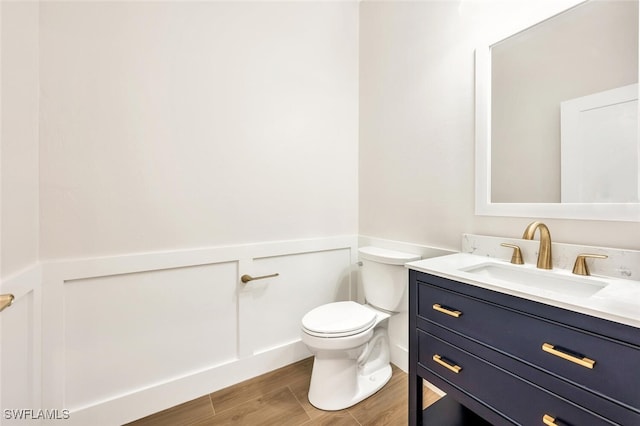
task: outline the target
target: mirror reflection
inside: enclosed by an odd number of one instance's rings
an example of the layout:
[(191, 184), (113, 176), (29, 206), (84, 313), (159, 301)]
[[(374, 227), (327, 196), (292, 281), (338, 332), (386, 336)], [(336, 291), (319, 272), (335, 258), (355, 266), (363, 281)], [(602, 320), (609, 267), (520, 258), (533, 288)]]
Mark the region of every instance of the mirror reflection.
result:
[(640, 191), (638, 165), (639, 149), (638, 136), (638, 1), (598, 1), (590, 0), (550, 19), (491, 46), (491, 203), (638, 203)]

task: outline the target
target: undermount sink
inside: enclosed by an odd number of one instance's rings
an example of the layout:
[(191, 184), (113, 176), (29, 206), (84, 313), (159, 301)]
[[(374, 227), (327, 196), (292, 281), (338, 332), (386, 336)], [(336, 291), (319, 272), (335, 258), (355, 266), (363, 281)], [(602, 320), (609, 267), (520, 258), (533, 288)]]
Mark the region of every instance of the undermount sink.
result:
[(603, 289), (608, 285), (606, 282), (591, 278), (584, 278), (577, 276), (566, 276), (550, 271), (534, 269), (526, 269), (522, 267), (492, 263), (484, 263), (482, 264), (460, 269), (461, 271), (503, 282), (508, 283), (510, 287), (519, 287), (525, 289), (534, 289), (547, 291), (580, 297), (588, 297)]

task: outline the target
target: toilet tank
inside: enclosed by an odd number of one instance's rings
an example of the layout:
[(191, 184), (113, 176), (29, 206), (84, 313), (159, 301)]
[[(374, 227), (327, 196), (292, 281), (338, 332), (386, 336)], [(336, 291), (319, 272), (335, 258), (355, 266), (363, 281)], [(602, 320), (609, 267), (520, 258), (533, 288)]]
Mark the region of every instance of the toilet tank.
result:
[(408, 271), (404, 264), (411, 261), (419, 260), (421, 256), (413, 254), (368, 246), (359, 249), (360, 259), (362, 263), (361, 278), (366, 302), (373, 306), (387, 311), (398, 312), (406, 310), (405, 303), (402, 303), (408, 284)]

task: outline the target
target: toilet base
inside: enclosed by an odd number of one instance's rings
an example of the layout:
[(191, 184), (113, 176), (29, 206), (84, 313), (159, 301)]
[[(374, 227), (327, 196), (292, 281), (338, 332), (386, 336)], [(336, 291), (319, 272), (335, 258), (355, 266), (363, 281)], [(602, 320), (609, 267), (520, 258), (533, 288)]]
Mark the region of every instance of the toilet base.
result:
[(361, 348), (347, 351), (317, 351), (314, 363), (308, 397), (310, 404), (322, 410), (333, 411), (348, 408), (369, 397), (379, 390), (388, 382), (392, 375), (392, 371), (389, 360), (388, 342), (385, 329), (377, 330), (371, 341)]
[(322, 410), (331, 411), (341, 410), (352, 406), (362, 401), (375, 393), (379, 390), (388, 382), (392, 375), (392, 370), (390, 365), (388, 365), (368, 375), (357, 375), (357, 389), (355, 393), (347, 397), (340, 398), (340, 395), (336, 395), (335, 388), (328, 388), (324, 387), (318, 391), (314, 391), (313, 383), (310, 387), (309, 394), (309, 402), (315, 407)]

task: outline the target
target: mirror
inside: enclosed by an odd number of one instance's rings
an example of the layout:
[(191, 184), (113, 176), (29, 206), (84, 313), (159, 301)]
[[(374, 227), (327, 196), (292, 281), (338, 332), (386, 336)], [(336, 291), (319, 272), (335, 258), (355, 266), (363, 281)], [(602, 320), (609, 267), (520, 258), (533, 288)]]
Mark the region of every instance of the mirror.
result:
[(476, 49), (476, 213), (484, 215), (640, 221), (640, 190), (638, 126), (638, 1), (601, 1), (589, 0), (502, 40)]

